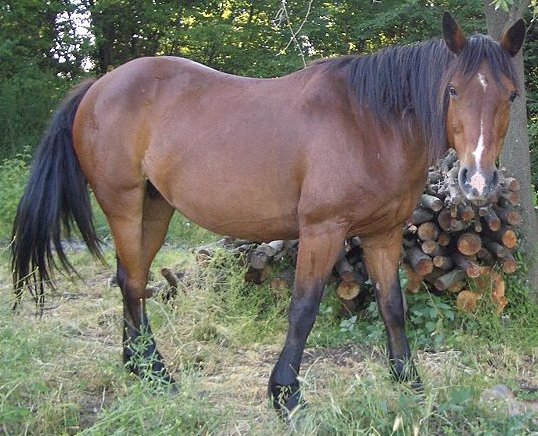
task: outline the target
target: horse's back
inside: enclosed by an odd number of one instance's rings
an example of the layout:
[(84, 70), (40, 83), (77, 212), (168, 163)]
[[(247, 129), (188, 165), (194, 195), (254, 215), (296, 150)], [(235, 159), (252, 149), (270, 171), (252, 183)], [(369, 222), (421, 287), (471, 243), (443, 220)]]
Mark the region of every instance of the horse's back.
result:
[(235, 234), (256, 239), (287, 238), (296, 237), (298, 230), (297, 204), (299, 200), (301, 179), (305, 165), (304, 147), (308, 134), (308, 120), (295, 105), (301, 103), (291, 95), (295, 90), (286, 85), (285, 80), (270, 80), (252, 79), (229, 75), (181, 58), (140, 58), (116, 69), (99, 80), (91, 89), (79, 108), (74, 129), (75, 146), (85, 174), (95, 191), (104, 191), (108, 197), (111, 190), (134, 188), (149, 180), (176, 209), (203, 226), (220, 233)]

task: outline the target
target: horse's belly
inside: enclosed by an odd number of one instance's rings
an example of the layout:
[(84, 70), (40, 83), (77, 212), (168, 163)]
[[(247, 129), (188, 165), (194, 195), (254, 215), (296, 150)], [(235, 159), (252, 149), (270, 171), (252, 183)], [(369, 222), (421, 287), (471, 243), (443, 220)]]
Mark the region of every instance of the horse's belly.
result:
[(163, 177), (149, 178), (167, 200), (180, 212), (189, 219), (201, 226), (216, 233), (253, 240), (294, 239), (298, 237), (298, 223), (297, 208), (299, 189), (283, 175), (276, 179), (269, 177), (261, 169), (227, 165), (221, 158), (220, 166), (216, 169), (194, 165), (187, 168), (179, 166), (174, 173)]

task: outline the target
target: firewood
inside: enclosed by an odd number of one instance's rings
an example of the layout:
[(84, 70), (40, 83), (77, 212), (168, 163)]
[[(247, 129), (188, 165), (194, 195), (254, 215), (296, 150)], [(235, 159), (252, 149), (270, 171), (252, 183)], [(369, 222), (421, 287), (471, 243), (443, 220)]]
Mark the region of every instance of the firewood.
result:
[(482, 273), (480, 277), (474, 280), (479, 291), (491, 293), (492, 300), (498, 309), (498, 313), (501, 313), (507, 304), (505, 293), (506, 284), (501, 274), (491, 267), (482, 267)]
[(497, 231), (500, 229), (501, 225), (501, 221), (496, 212), (491, 208), (487, 208), (485, 214), (481, 216), (486, 223), (488, 228), (493, 231)]
[(445, 208), (438, 213), (437, 220), (439, 226), (443, 231), (448, 232), (456, 232), (464, 230), (467, 224), (462, 221), (452, 217), (452, 213), (449, 209)]
[(509, 254), (506, 258), (501, 261), (502, 265), (502, 269), (504, 273), (508, 274), (512, 274), (513, 273), (517, 270), (518, 266), (517, 262), (510, 252)]
[(199, 265), (203, 266), (207, 266), (213, 257), (213, 250), (207, 247), (201, 247), (196, 251), (195, 255), (195, 259)]
[(482, 242), (479, 234), (467, 232), (460, 235), (457, 241), (457, 248), (459, 252), (465, 255), (469, 256), (477, 254), (482, 246)]
[(491, 241), (486, 244), (487, 249), (495, 256), (502, 266), (503, 272), (510, 274), (517, 270), (517, 262), (513, 256), (507, 248), (497, 242)]
[(494, 257), (490, 251), (486, 248), (482, 247), (477, 254), (477, 259), (489, 264), (495, 263), (494, 262)]
[(261, 269), (250, 267), (245, 274), (244, 279), (247, 282), (255, 283), (256, 284), (260, 284), (264, 282), (271, 273), (271, 268), (269, 264), (267, 264)]
[(362, 283), (357, 280), (358, 273), (347, 259), (345, 251), (342, 251), (336, 263), (334, 268), (337, 272), (341, 280), (336, 290), (338, 297), (344, 300), (351, 300), (357, 296), (360, 292)]
[(418, 226), (417, 233), (418, 236), (422, 241), (437, 240), (439, 236), (440, 231), (437, 225), (430, 221), (422, 224)]
[(463, 289), (465, 286), (465, 281), (464, 280), (457, 282), (452, 284), (452, 285), (447, 288), (447, 292), (456, 294), (463, 290)]
[(453, 266), (453, 262), (451, 258), (452, 257), (446, 256), (438, 255), (433, 258), (432, 262), (435, 267), (443, 270), (446, 271), (450, 270)]
[(480, 233), (483, 231), (483, 227), (480, 221), (479, 217), (475, 217), (475, 218), (472, 222), (471, 228), (472, 227), (476, 233)]
[(418, 247), (413, 247), (406, 250), (405, 252), (408, 262), (417, 274), (424, 276), (432, 272), (433, 268), (433, 264), (431, 258), (420, 250)]
[(458, 160), (457, 154), (456, 154), (454, 150), (449, 150), (449, 151), (440, 162), (440, 167), (441, 173), (445, 174), (446, 173), (451, 169), (452, 169)]
[(293, 288), (295, 273), (294, 269), (291, 267), (282, 271), (277, 275), (273, 277), (269, 280), (269, 287), (274, 297), (278, 300), (282, 300), (288, 297), (290, 293)]
[(443, 247), (447, 247), (450, 244), (451, 238), (449, 234), (445, 232), (441, 232), (439, 236), (438, 241), (439, 245)]
[(161, 274), (166, 280), (171, 288), (176, 289), (177, 289), (178, 285), (178, 281), (176, 276), (174, 275), (170, 269), (166, 268), (161, 268), (160, 272)]
[(486, 243), (486, 248), (498, 259), (502, 260), (507, 258), (511, 256), (509, 250), (505, 247), (497, 242), (493, 241), (490, 241)]
[(432, 195), (424, 194), (422, 194), (421, 199), (421, 205), (426, 208), (436, 212), (440, 211), (443, 207), (443, 203), (439, 198)]
[(502, 222), (511, 225), (516, 226), (521, 225), (522, 221), (521, 215), (515, 208), (511, 207), (507, 208), (502, 208), (494, 204), (493, 209)]
[(402, 243), (404, 248), (410, 248), (416, 246), (416, 238), (414, 234), (406, 232), (404, 232), (403, 237)]
[(499, 194), (500, 195), (499, 202), (503, 203), (505, 200), (507, 205), (519, 205), (521, 200), (519, 192), (511, 191), (500, 191)]
[(447, 192), (448, 190), (447, 196), (445, 199), (445, 206), (456, 206), (464, 201), (464, 197), (461, 191), (457, 182), (449, 182), (447, 186)]
[(291, 285), (288, 280), (280, 276), (277, 276), (272, 278), (269, 282), (269, 286), (271, 290), (278, 291), (287, 291), (291, 290)]
[(486, 205), (488, 206), (483, 206), (479, 208), (479, 215), (480, 217), (484, 217), (485, 215), (489, 214), (490, 208), (491, 210), (491, 205)]
[(284, 246), (284, 240), (277, 240), (267, 243), (262, 243), (251, 252), (248, 257), (248, 260), (251, 267), (258, 270), (262, 270), (276, 253), (280, 252)]
[(345, 251), (342, 251), (339, 256), (335, 264), (334, 268), (338, 274), (338, 275), (342, 281), (350, 282), (354, 280), (354, 276), (353, 274), (354, 268), (347, 260)]
[(432, 257), (437, 256), (444, 254), (444, 251), (438, 243), (437, 241), (431, 240), (426, 240), (428, 241), (424, 241), (421, 245), (422, 251)]
[(435, 169), (430, 169), (432, 170), (429, 170), (427, 179), (429, 183), (429, 184), (434, 185), (438, 184), (443, 179), (443, 175), (440, 171)]
[(341, 281), (337, 287), (336, 292), (338, 297), (343, 300), (351, 300), (359, 295), (361, 289), (359, 284), (354, 281)]
[(466, 273), (462, 270), (458, 269), (455, 269), (441, 276), (435, 280), (434, 285), (436, 289), (441, 291), (446, 290), (451, 286), (458, 282), (462, 281), (466, 277)]
[[(166, 268), (161, 268), (160, 272), (167, 282), (169, 286), (163, 293), (162, 296), (164, 303), (168, 302), (175, 298), (177, 295), (178, 281), (177, 277), (170, 269)], [(186, 289), (183, 289), (184, 294)], [(184, 273), (181, 274), (184, 275)]]
[(273, 261), (277, 261), (286, 256), (293, 260), (294, 263), (297, 258), (298, 250), (298, 239), (293, 240), (288, 240), (284, 241), (283, 249), (279, 252), (273, 257)]
[(510, 191), (515, 192), (519, 192), (521, 188), (520, 182), (516, 179), (512, 177), (509, 177), (504, 179), (501, 183), (502, 186)]
[(460, 310), (467, 312), (475, 312), (477, 307), (478, 301), (481, 297), (481, 295), (467, 290), (463, 290), (459, 292), (456, 301), (456, 307)]
[(464, 270), (468, 277), (473, 278), (479, 277), (481, 272), (480, 266), (472, 259), (457, 252), (452, 254), (452, 258), (455, 264), (459, 266), (463, 270)]
[(474, 208), (469, 204), (460, 204), (458, 207), (458, 216), (462, 221), (466, 222), (470, 221), (474, 219), (476, 214)]
[(437, 221), (441, 229), (446, 232), (450, 232), (451, 230), (451, 224), (452, 218), (449, 209), (444, 209), (439, 212), (439, 213), (437, 217)]
[(405, 291), (411, 294), (415, 294), (418, 293), (423, 283), (423, 276), (419, 274), (409, 265), (404, 263), (402, 266), (408, 278), (406, 287)]
[(434, 213), (430, 210), (424, 208), (418, 207), (420, 208), (415, 209), (409, 219), (409, 222), (414, 225), (417, 226), (425, 222), (430, 221), (434, 218)]
[(500, 243), (509, 249), (514, 249), (517, 245), (518, 240), (517, 236), (515, 232), (512, 228), (508, 227), (503, 227), (498, 231), (488, 231), (484, 232), (485, 236), (489, 239)]
[(459, 168), (460, 170), (459, 163), (460, 162), (455, 162), (453, 166), (445, 173), (445, 184), (452, 183), (453, 183), (457, 184), (458, 182)]

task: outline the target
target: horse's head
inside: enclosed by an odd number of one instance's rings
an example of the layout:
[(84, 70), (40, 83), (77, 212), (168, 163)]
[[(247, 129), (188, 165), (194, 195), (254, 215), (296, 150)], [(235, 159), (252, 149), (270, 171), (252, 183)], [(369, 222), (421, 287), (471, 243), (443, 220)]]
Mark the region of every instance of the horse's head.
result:
[(496, 42), (487, 36), (477, 35), (467, 39), (459, 26), (449, 14), (445, 13), (443, 17), (443, 35), (446, 45), (456, 56), (448, 75), (444, 92), (444, 102), (448, 105), (446, 123), (448, 144), (455, 149), (460, 160), (459, 185), (466, 198), (477, 205), (484, 205), (498, 188), (499, 180), (496, 162), (501, 150), (509, 123), (511, 103), (518, 95), (515, 75), (511, 60), (518, 52), (522, 46), (525, 34), (524, 22), (519, 20)]

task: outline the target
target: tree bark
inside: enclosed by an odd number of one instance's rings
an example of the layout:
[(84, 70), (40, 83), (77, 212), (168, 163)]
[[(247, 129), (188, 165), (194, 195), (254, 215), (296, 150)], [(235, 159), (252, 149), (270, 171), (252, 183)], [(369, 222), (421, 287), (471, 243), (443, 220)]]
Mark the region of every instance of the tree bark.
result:
[[(520, 96), (513, 102), (510, 125), (505, 139), (504, 148), (500, 158), (501, 166), (506, 168), (510, 175), (516, 175), (521, 183), (521, 203), (523, 216), (521, 250), (528, 267), (527, 277), (529, 288), (529, 293), (534, 300), (538, 302), (538, 269), (536, 240), (538, 239), (538, 219), (532, 204), (533, 193), (531, 182), (529, 143), (527, 124), (526, 102), (524, 80), (523, 49), (514, 57), (514, 63), (517, 76), (518, 86)], [(516, 21), (521, 18), (530, 4), (530, 0), (516, 0), (509, 13), (504, 12), (501, 8), (497, 9), (491, 4), (491, 0), (484, 0), (484, 6), (488, 32), (497, 41), (509, 27)]]

